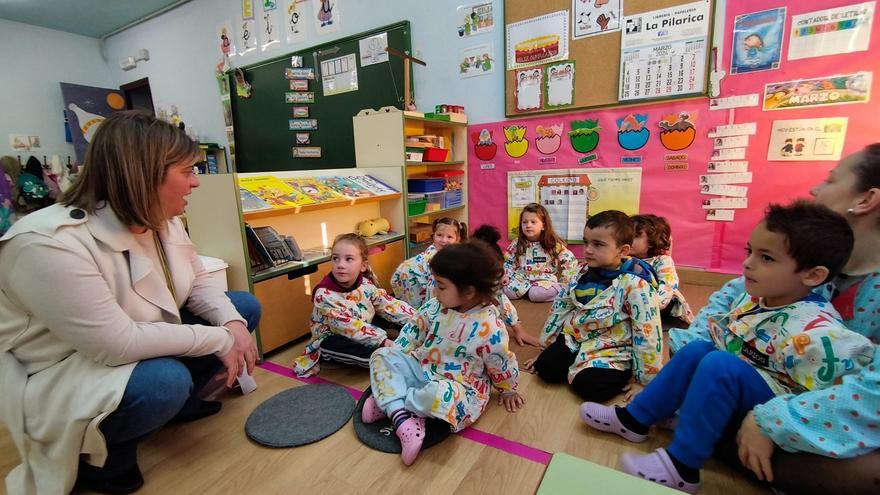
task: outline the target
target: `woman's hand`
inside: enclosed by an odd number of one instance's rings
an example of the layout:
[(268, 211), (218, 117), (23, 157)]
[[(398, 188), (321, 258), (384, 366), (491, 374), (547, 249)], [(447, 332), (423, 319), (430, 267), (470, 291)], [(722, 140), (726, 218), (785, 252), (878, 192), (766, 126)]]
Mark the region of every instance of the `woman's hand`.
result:
[(242, 371), (246, 370), (248, 374), (252, 374), (257, 357), (257, 349), (254, 341), (244, 324), (239, 321), (230, 321), (223, 326), (228, 329), (233, 338), (233, 345), (229, 352), (219, 358), (228, 371), (226, 385), (231, 388)]
[(742, 465), (753, 471), (759, 480), (773, 481), (773, 477), (771, 459), (776, 445), (762, 433), (754, 417), (753, 412), (749, 412), (744, 419), (737, 434), (738, 454)]
[(506, 394), (501, 394), (499, 397), (498, 404), (501, 405), (503, 404), (506, 410), (511, 413), (515, 412), (521, 408), (525, 403), (524, 399), (521, 395), (516, 392)]

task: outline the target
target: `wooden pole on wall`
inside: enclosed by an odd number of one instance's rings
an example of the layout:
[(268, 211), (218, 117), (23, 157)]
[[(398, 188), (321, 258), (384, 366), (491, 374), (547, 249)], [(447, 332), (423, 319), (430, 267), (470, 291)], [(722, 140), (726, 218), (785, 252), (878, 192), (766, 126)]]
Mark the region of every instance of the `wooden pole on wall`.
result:
[(406, 53), (390, 47), (385, 47), (387, 52), (392, 55), (403, 59), (404, 63), (404, 111), (410, 110), (410, 106), (412, 105), (411, 89), (411, 74), (410, 61), (415, 62), (423, 66), (427, 66), (425, 62), (413, 57)]

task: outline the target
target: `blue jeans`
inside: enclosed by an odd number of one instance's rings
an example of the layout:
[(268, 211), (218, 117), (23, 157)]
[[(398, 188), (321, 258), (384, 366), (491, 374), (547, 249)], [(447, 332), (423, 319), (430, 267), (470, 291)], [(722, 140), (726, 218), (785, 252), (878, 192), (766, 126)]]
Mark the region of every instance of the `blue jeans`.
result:
[(730, 421), (740, 419), (756, 405), (763, 403), (774, 397), (773, 392), (755, 368), (738, 357), (725, 351), (718, 350), (711, 342), (695, 341), (687, 345), (677, 352), (656, 377), (633, 401), (626, 409), (638, 421), (647, 427), (672, 416), (678, 410), (679, 418), (672, 444), (667, 449), (669, 453), (687, 466), (699, 469), (713, 453), (715, 446), (721, 438)]
[[(108, 450), (108, 456), (104, 467), (100, 469), (80, 462), (80, 475), (95, 477), (111, 477), (127, 472), (137, 464), (137, 444), (149, 434), (159, 429), (177, 415), (189, 408), (198, 408), (201, 402), (196, 396), (223, 364), (213, 355), (197, 357), (165, 357), (149, 359), (138, 362), (130, 377), (118, 408), (102, 421), (99, 428), (105, 437)], [(248, 331), (254, 332), (261, 315), (261, 308), (258, 300), (248, 292), (231, 291), (226, 293), (238, 312), (247, 322)], [(184, 324), (209, 324), (182, 307), (180, 316)]]

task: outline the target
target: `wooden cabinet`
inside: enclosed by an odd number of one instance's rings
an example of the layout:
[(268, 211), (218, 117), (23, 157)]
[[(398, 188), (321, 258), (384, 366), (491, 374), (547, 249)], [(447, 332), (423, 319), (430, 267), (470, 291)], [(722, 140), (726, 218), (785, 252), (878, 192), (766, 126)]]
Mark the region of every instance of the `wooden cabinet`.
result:
[[(451, 122), (410, 116), (393, 107), (386, 107), (377, 111), (366, 109), (353, 118), (357, 168), (402, 167), (406, 172), (406, 178), (421, 178), (434, 171), (453, 170), (461, 171), (461, 205), (448, 208), (441, 207), (419, 214), (409, 215), (406, 210), (405, 234), (407, 238), (407, 257), (413, 256), (428, 246), (431, 241), (415, 242), (413, 234), (422, 224), (429, 224), (436, 218), (446, 216), (467, 222), (468, 216), (467, 198), (468, 194), (467, 165), (467, 122)], [(407, 137), (436, 135), (450, 152), (444, 162), (420, 161), (406, 161)], [(403, 208), (407, 206), (407, 195), (413, 193), (408, 189), (407, 181), (403, 181)]]
[[(309, 333), (308, 322), (311, 312), (311, 290), (329, 270), (329, 251), (324, 250), (323, 230), (330, 245), (336, 235), (353, 231), (359, 221), (379, 217), (387, 217), (394, 231), (386, 235), (366, 238), (371, 247), (370, 262), (383, 286), (387, 288), (392, 272), (405, 257), (405, 233), (399, 229), (406, 226), (404, 197), (402, 193), (340, 202), (253, 212), (242, 212), (239, 196), (239, 179), (250, 176), (269, 175), (279, 178), (370, 175), (399, 190), (404, 191), (403, 170), (400, 166), (302, 171), (279, 171), (266, 173), (199, 175), (200, 185), (190, 196), (186, 215), (190, 235), (200, 254), (216, 257), (228, 262), (227, 278), (230, 290), (244, 290), (254, 293), (263, 305), (263, 315), (257, 334), (261, 352), (268, 352)], [(302, 262), (289, 262), (261, 272), (251, 273), (244, 227), (245, 221), (253, 227), (271, 226), (280, 234), (292, 235), (304, 252), (305, 258)]]

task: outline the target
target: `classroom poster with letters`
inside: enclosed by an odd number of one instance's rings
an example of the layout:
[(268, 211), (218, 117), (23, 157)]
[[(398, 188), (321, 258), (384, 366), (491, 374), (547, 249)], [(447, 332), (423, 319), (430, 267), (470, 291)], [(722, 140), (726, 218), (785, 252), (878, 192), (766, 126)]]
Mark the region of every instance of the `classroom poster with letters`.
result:
[(620, 210), (630, 215), (638, 213), (641, 188), (641, 168), (622, 168), (532, 170), (508, 172), (508, 236), (511, 240), (517, 237), (519, 230), (519, 217), (523, 207), (533, 202), (544, 206), (550, 215), (556, 233), (567, 242), (582, 243), (583, 229), (589, 214), (611, 209)]
[(303, 13), (303, 9), (298, 0), (286, 0), (286, 8), (283, 16), (286, 34), (287, 43), (300, 43), (306, 40), (305, 25), (306, 21), (306, 17)]
[(876, 2), (872, 1), (853, 5), (816, 11), (805, 14), (792, 16), (788, 55), (788, 60), (793, 60), (830, 55), (863, 51), (868, 50)]
[(708, 0), (696, 2), (625, 17), (622, 30), (619, 96), (619, 101), (650, 99), (701, 93), (705, 91), (706, 64), (710, 23), (710, 4)]
[(836, 161), (840, 159), (845, 140), (848, 119), (844, 117), (803, 119), (795, 120), (778, 120), (773, 122), (768, 153), (767, 161)]

